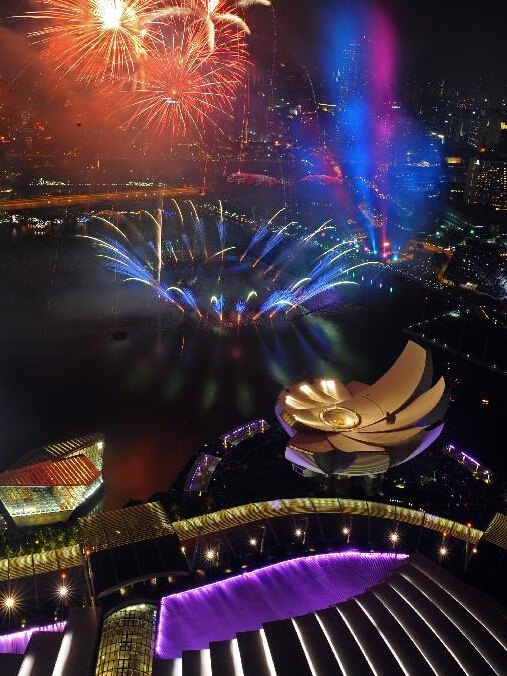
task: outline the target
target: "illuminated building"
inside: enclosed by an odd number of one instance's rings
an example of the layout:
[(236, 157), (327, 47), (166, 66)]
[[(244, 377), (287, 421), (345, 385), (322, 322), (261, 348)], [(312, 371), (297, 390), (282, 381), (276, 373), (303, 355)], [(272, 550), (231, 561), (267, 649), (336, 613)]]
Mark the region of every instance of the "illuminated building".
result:
[(104, 441), (104, 436), (99, 433), (32, 450), (26, 454), (8, 470), (0, 474), (0, 500), (9, 515), (17, 526), (33, 526), (66, 521), (77, 507), (84, 503), (102, 484), (102, 472)]
[(443, 377), (431, 388), (432, 371), (431, 356), (426, 349), (410, 341), (394, 365), (373, 386), (353, 381), (345, 385), (336, 379), (320, 379), (311, 384), (304, 382), (291, 387), (280, 394), (276, 408), (277, 417), (290, 438), (284, 455), (299, 472), (309, 477), (318, 474), (351, 476), (381, 473), (418, 455), (438, 437), (443, 428), (442, 418), (448, 403), (448, 395)]
[(455, 249), (451, 259), (444, 270), (443, 281), (491, 295), (502, 300), (507, 297), (507, 242), (504, 238), (494, 237), (486, 239), (474, 237), (464, 239)]
[(470, 158), (466, 180), (465, 191), (465, 198), (468, 203), (483, 206), (495, 211), (502, 211), (507, 209), (507, 158), (493, 154), (494, 155), (480, 155)]
[(258, 419), (245, 424), (230, 431), (220, 437), (219, 444), (210, 450), (206, 444), (204, 451), (198, 454), (189, 471), (185, 481), (184, 490), (187, 493), (201, 494), (208, 492), (210, 482), (217, 467), (221, 460), (221, 454), (228, 449), (233, 448), (244, 441), (251, 438), (257, 434), (261, 434), (270, 429), (270, 425), (263, 419)]
[[(451, 573), (481, 561), (491, 547), (503, 558), (507, 547), (505, 516), (496, 514), (486, 532), (430, 514), (357, 500), (299, 498), (246, 505), (173, 523), (170, 536), (178, 546), (148, 579), (140, 578), (133, 562), (143, 565), (151, 550), (166, 554), (166, 526), (157, 532), (151, 527), (164, 521), (159, 504), (149, 503), (81, 520), (82, 548), (87, 558), (88, 584), (74, 591), (75, 600), (64, 619), (0, 633), (0, 673), (4, 676), (296, 676), (372, 676), (380, 674), (411, 676), (470, 674), (481, 676), (505, 673), (507, 658), (507, 624), (502, 607)], [(260, 524), (266, 529), (265, 544), (271, 555), (266, 559), (240, 557), (243, 566), (232, 563), (238, 555), (253, 548), (244, 535)], [(300, 550), (274, 560), (272, 556), (280, 544), (288, 545), (295, 538), (294, 523), (301, 524)], [(88, 598), (104, 574), (115, 576), (117, 587), (96, 594), (93, 606)], [(186, 551), (200, 572), (194, 576), (173, 577), (192, 570), (182, 565), (181, 551)], [(325, 551), (316, 551), (316, 543), (325, 536)], [(81, 596), (88, 600), (88, 607), (79, 607)], [(101, 544), (93, 538), (103, 528)], [(74, 568), (84, 569), (78, 556)]]
[(152, 672), (157, 614), (157, 606), (143, 603), (129, 606), (116, 611), (107, 616), (103, 622), (102, 631), (95, 672), (95, 676), (114, 676), (118, 674), (127, 674), (131, 676), (142, 676)]
[(473, 476), (482, 480), (488, 484), (492, 479), (493, 474), (490, 469), (489, 469), (483, 465), (477, 460), (464, 451), (455, 447), (453, 444), (448, 444), (442, 448), (442, 452), (455, 460), (465, 467)]
[(337, 84), (336, 95), (336, 106), (338, 111), (344, 111), (364, 95), (368, 87), (370, 80), (370, 73), (367, 61), (367, 55), (369, 47), (369, 39), (365, 37), (354, 40), (350, 40), (343, 45), (338, 58), (337, 68), (334, 73), (335, 80)]

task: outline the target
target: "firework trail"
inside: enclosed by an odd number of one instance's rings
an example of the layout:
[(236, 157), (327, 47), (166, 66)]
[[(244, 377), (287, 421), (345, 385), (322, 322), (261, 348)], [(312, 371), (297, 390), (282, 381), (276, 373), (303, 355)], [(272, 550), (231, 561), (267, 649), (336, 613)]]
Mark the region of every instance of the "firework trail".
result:
[[(143, 239), (137, 228), (132, 226), (139, 238), (134, 248), (127, 234), (114, 223), (112, 218), (97, 216), (94, 222), (107, 230), (107, 236), (101, 238), (91, 235), (82, 235), (98, 248), (100, 258), (125, 281), (141, 283), (151, 288), (155, 296), (176, 305), (181, 312), (191, 311), (201, 318), (207, 305), (202, 299), (202, 291), (206, 294), (210, 284), (216, 283), (210, 261), (214, 258), (221, 256), (219, 284), (228, 284), (232, 274), (236, 274), (240, 270), (249, 270), (246, 281), (250, 284), (256, 280), (262, 280), (262, 276), (243, 266), (237, 267), (238, 259), (234, 245), (226, 246), (207, 258), (197, 253), (191, 268), (185, 263), (179, 267), (177, 251), (171, 241), (162, 241), (160, 246), (170, 257), (160, 270), (161, 257), (157, 248), (150, 239)], [(211, 311), (205, 311), (207, 319), (217, 316), (221, 323), (227, 320), (239, 324), (248, 313), (249, 319), (256, 321), (262, 316), (270, 318), (282, 312), (287, 315), (298, 308), (304, 308), (321, 294), (343, 285), (357, 284), (347, 276), (366, 265), (382, 265), (379, 261), (361, 259), (362, 250), (357, 248), (356, 240), (347, 240), (334, 245), (314, 258), (309, 270), (303, 276), (295, 277), (288, 272), (289, 283), (268, 290), (264, 281), (259, 288), (245, 287), (235, 297), (230, 304), (227, 318), (223, 292), (213, 296), (210, 301)], [(267, 239), (263, 248), (264, 255), (280, 245), (295, 259), (294, 253), (309, 246), (312, 236), (298, 237), (282, 244), (287, 224), (268, 237), (266, 223), (251, 235), (257, 244)], [(205, 225), (193, 206), (194, 232), (205, 231)], [(190, 247), (189, 235), (183, 231), (179, 247)], [(151, 227), (157, 222), (152, 214), (145, 214), (150, 217), (146, 221)], [(220, 222), (224, 228), (224, 240), (226, 220), (220, 209)], [(277, 259), (286, 261), (282, 251)], [(313, 232), (320, 232), (324, 225)], [(251, 250), (253, 246), (248, 245), (246, 250)]]
[[(316, 279), (329, 266), (337, 260), (348, 254), (356, 251), (355, 247), (351, 247), (344, 249), (337, 254), (337, 247), (333, 247), (329, 250), (315, 259), (314, 264), (309, 273), (309, 274), (312, 279)], [(345, 246), (349, 242), (344, 242), (337, 246), (341, 247)]]
[(235, 309), (235, 310), (237, 317), (237, 322), (240, 323), (242, 315), (246, 312), (247, 306), (247, 304), (245, 300), (241, 299), (236, 302)]
[(272, 268), (279, 268), (277, 273), (273, 276), (273, 281), (275, 281), (290, 262), (305, 246), (316, 235), (323, 230), (334, 229), (326, 224), (331, 222), (328, 220), (320, 226), (308, 236), (302, 239), (296, 238), (291, 245), (284, 247), (273, 263), (265, 272), (266, 275)]
[[(284, 211), (286, 207), (282, 207), (266, 222), (261, 223), (261, 224), (255, 233), (242, 256), (241, 255), (240, 261), (242, 261), (250, 250), (254, 248), (256, 244), (257, 244), (266, 237), (269, 231), (269, 227), (280, 213)], [(258, 261), (254, 264), (257, 265)], [(261, 256), (262, 259), (262, 253)]]
[(225, 252), (234, 250), (237, 247), (233, 246), (231, 246), (220, 250), (209, 256), (208, 261), (218, 256), (221, 256), (223, 260)]
[(171, 200), (174, 204), (178, 213), (178, 214), (180, 221), (182, 230), (184, 230), (185, 225), (184, 224), (184, 220), (182, 212), (176, 199), (172, 198), (171, 199)]
[(194, 256), (190, 242), (190, 241), (189, 237), (187, 233), (182, 233), (182, 241), (184, 242), (190, 256), (191, 260), (194, 260)]
[(265, 244), (259, 256), (253, 264), (253, 267), (256, 267), (261, 260), (276, 247), (282, 242), (283, 238), (283, 234), (287, 228), (294, 223), (294, 222), (289, 223), (281, 228), (271, 236)]
[(204, 223), (201, 218), (195, 218), (193, 222), (196, 242), (200, 243), (205, 258), (207, 258), (208, 254), (206, 245), (206, 241)]
[(309, 302), (317, 296), (338, 286), (345, 285), (357, 285), (357, 282), (345, 280), (329, 281), (320, 280), (315, 283), (305, 288), (303, 293), (299, 294), (297, 298), (294, 299), (294, 304), (286, 311), (286, 315), (292, 310), (299, 306), (301, 306), (305, 303)]
[(242, 255), (239, 260), (242, 261), (250, 251), (252, 249), (263, 239), (265, 238), (268, 233), (268, 228), (266, 223), (263, 223), (254, 234), (249, 243), (247, 247)]
[(220, 246), (222, 251), (225, 249), (226, 229), (226, 224), (222, 217), (217, 221), (217, 227), (219, 239)]
[(197, 313), (199, 317), (202, 317), (202, 314), (200, 310), (196, 299), (194, 293), (190, 289), (171, 286), (164, 291), (180, 294), (183, 301), (192, 309)]
[(166, 241), (165, 244), (166, 248), (169, 253), (174, 259), (176, 263), (178, 263), (178, 259), (173, 245), (171, 241)]
[(110, 220), (103, 217), (97, 214), (93, 214), (89, 220), (96, 220), (101, 222), (112, 228), (115, 231), (128, 243), (130, 243), (128, 238), (123, 231)]
[(260, 316), (274, 310), (276, 310), (284, 306), (293, 306), (293, 293), (288, 289), (281, 289), (273, 292), (264, 302), (261, 306), (260, 309), (254, 317), (256, 321)]
[(192, 200), (187, 200), (191, 207), (193, 214), (193, 224), (195, 236), (195, 242), (197, 246), (198, 242), (200, 244), (205, 258), (207, 258), (208, 254), (206, 246), (206, 234), (203, 219), (199, 217), (195, 206)]
[(217, 296), (213, 296), (211, 300), (211, 304), (212, 308), (219, 318), (220, 322), (224, 321), (223, 320), (224, 302), (224, 298), (223, 293)]
[(214, 52), (216, 41), (216, 23), (225, 24), (236, 28), (250, 35), (250, 29), (243, 19), (231, 11), (234, 5), (241, 8), (247, 8), (254, 5), (270, 6), (270, 0), (241, 0), (235, 3), (231, 3), (226, 0), (183, 0), (181, 5), (165, 7), (152, 13), (148, 20), (153, 22), (159, 19), (178, 17), (188, 17), (197, 22), (201, 22), (206, 33), (208, 48), (210, 53)]
[(106, 267), (122, 276), (125, 282), (137, 282), (145, 285), (151, 287), (156, 295), (168, 302), (176, 304), (182, 312), (183, 310), (175, 298), (169, 291), (162, 288), (157, 280), (152, 273), (152, 266), (145, 261), (141, 260), (130, 251), (116, 241), (105, 238), (103, 239), (87, 235), (79, 235), (81, 237), (92, 241), (94, 245), (98, 247), (101, 252), (97, 256), (106, 260)]
[(345, 285), (357, 285), (357, 282), (342, 278), (348, 274), (348, 273), (360, 267), (373, 265), (382, 266), (382, 263), (375, 261), (370, 261), (357, 264), (352, 266), (329, 270), (316, 279), (311, 281), (310, 285), (302, 285), (297, 294), (293, 299), (294, 307), (288, 309), (287, 313), (299, 306), (312, 300), (317, 296), (338, 286)]

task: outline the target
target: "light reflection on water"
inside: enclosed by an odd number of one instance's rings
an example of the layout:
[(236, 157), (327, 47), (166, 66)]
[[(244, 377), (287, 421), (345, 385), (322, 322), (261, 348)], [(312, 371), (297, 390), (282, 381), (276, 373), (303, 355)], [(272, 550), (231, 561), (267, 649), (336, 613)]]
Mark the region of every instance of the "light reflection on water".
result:
[[(31, 447), (99, 430), (106, 434), (107, 450), (104, 469), (108, 508), (125, 502), (129, 497), (142, 498), (169, 487), (178, 470), (199, 445), (250, 418), (272, 416), (278, 391), (298, 379), (334, 375), (347, 379), (376, 377), (405, 343), (400, 330), (404, 322), (388, 294), (366, 300), (357, 290), (347, 292), (352, 309), (332, 316), (309, 315), (291, 322), (237, 329), (207, 329), (193, 320), (181, 320), (144, 290), (118, 282), (75, 240), (60, 239), (12, 246), (0, 252), (0, 280), (3, 290), (0, 300), (0, 427), (2, 431), (0, 464), (4, 467)], [(121, 328), (129, 333), (126, 341), (114, 342), (112, 333)], [(397, 318), (390, 327), (389, 316)]]

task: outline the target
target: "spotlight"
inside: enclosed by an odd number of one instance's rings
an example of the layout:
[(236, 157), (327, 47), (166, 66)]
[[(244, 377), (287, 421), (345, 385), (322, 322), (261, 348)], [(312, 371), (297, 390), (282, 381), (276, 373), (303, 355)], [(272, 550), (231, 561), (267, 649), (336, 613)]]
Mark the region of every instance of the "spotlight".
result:
[(476, 554), (478, 551), (477, 547), (473, 547), (472, 552), (474, 554)]
[(298, 527), (295, 531), (295, 536), (297, 537), (301, 537), (302, 533), (302, 530), (299, 528)]
[(67, 597), (69, 591), (68, 587), (64, 584), (63, 584), (58, 587), (58, 593), (61, 598), (63, 598)]
[(445, 557), (447, 555), (448, 551), (446, 547), (442, 546), (439, 550), (439, 553), (441, 557)]
[(349, 535), (350, 531), (351, 530), (347, 527), (344, 527), (342, 530), (342, 534), (346, 536)]
[(4, 606), (5, 609), (9, 611), (14, 609), (16, 605), (16, 600), (14, 596), (10, 594), (4, 597), (3, 596), (2, 602)]
[(210, 561), (214, 559), (215, 555), (215, 553), (213, 549), (208, 549), (205, 554), (207, 560)]
[(257, 540), (255, 538), (251, 538), (249, 541), (249, 544), (253, 547), (255, 547), (257, 544)]
[(398, 542), (399, 538), (399, 534), (395, 531), (391, 533), (390, 533), (389, 537), (390, 541), (394, 544)]

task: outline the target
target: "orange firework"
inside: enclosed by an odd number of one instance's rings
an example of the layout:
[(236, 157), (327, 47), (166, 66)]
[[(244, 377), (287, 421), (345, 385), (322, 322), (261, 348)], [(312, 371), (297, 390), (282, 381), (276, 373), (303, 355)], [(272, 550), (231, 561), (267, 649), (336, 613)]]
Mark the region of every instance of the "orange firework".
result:
[(43, 45), (47, 57), (58, 71), (91, 82), (129, 78), (142, 72), (149, 52), (154, 48), (158, 35), (149, 24), (148, 18), (159, 4), (156, 0), (36, 0), (42, 6), (39, 11), (29, 12), (23, 16), (43, 24), (29, 35)]
[(248, 61), (246, 48), (237, 29), (223, 28), (218, 37), (212, 53), (209, 49), (208, 36), (205, 27), (195, 22), (185, 22), (179, 29), (175, 24), (171, 24), (172, 33), (146, 64), (144, 80), (139, 82), (131, 105), (134, 111), (130, 122), (160, 133), (168, 131), (183, 137), (193, 130), (199, 133), (207, 123), (219, 128), (221, 116), (231, 116), (237, 89), (243, 83)]

